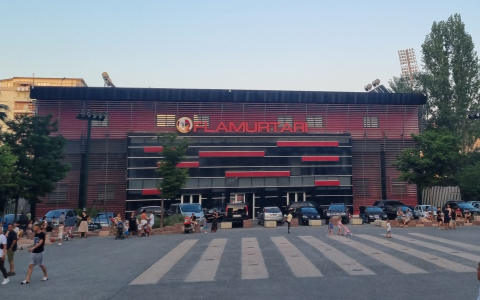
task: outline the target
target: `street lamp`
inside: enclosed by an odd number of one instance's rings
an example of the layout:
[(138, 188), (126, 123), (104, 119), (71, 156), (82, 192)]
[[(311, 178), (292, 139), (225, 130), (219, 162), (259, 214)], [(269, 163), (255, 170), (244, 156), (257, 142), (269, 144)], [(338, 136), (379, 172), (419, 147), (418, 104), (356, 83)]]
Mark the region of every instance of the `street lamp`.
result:
[(89, 172), (89, 162), (91, 139), (91, 134), (92, 120), (99, 121), (99, 122), (104, 121), (108, 113), (106, 112), (99, 112), (88, 110), (82, 109), (76, 117), (76, 119), (83, 120), (87, 120), (87, 134), (86, 145), (85, 158), (83, 168), (83, 184), (82, 189), (80, 194), (79, 205), (80, 208), (85, 208), (87, 203), (88, 180)]

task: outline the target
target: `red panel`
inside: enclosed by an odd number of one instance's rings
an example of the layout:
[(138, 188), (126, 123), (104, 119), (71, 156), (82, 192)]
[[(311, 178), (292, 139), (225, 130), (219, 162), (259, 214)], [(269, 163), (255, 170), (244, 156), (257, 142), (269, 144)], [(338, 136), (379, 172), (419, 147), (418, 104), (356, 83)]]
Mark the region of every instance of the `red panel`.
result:
[(303, 156), (302, 159), (302, 161), (339, 161), (339, 157), (337, 156)]
[(182, 168), (198, 168), (199, 166), (199, 162), (181, 162), (177, 164), (177, 167)]
[(142, 195), (159, 195), (162, 193), (157, 189), (143, 189), (142, 191)]
[(316, 180), (315, 182), (315, 186), (339, 186), (340, 184), (339, 180)]
[(277, 146), (280, 147), (338, 147), (339, 144), (338, 141), (277, 141)]
[(265, 152), (263, 151), (200, 151), (199, 153), (199, 157), (263, 157), (265, 156)]
[(229, 171), (225, 172), (225, 177), (289, 177), (290, 175), (290, 171)]
[(147, 153), (158, 153), (163, 151), (163, 147), (159, 146), (151, 146), (147, 147), (144, 147), (144, 152)]

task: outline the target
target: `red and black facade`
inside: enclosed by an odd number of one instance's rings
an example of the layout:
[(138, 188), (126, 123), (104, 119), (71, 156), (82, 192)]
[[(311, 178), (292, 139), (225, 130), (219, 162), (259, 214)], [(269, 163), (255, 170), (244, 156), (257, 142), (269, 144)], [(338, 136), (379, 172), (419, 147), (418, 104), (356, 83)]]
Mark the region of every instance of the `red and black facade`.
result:
[[(395, 94), (265, 91), (112, 88), (70, 88), (36, 87), (31, 92), (31, 98), (37, 100), (37, 114), (51, 114), (59, 120), (61, 134), (68, 140), (65, 160), (73, 166), (69, 175), (58, 184), (58, 189), (37, 207), (39, 215), (56, 207), (77, 207), (81, 190), (81, 172), (88, 167), (89, 171), (87, 206), (100, 199), (110, 211), (131, 211), (141, 206), (158, 205), (160, 197), (156, 187), (160, 179), (155, 171), (162, 149), (158, 133), (179, 131), (179, 138), (189, 138), (188, 158), (177, 167), (189, 168), (189, 180), (176, 201), (201, 203), (205, 208), (234, 200), (247, 202), (253, 216), (253, 209), (269, 205), (286, 206), (289, 202), (309, 200), (325, 205), (334, 202), (343, 202), (357, 210), (359, 205), (368, 205), (381, 198), (398, 199), (408, 204), (417, 203), (417, 188), (398, 181), (398, 173), (391, 164), (402, 149), (415, 146), (410, 135), (418, 132), (422, 106), (426, 100), (424, 96), (415, 94)], [(85, 165), (85, 143), (87, 124), (75, 118), (81, 109), (109, 112), (108, 119), (92, 127), (92, 144), (89, 166)]]

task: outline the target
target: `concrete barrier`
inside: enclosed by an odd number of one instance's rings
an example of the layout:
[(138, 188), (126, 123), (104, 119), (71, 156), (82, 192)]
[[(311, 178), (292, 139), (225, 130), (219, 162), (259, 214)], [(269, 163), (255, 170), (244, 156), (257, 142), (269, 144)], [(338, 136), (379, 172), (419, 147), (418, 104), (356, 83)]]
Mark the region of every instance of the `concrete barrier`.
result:
[(375, 226), (382, 226), (382, 220), (376, 220), (373, 222)]
[(381, 227), (386, 228), (387, 226), (387, 221), (383, 221), (382, 219), (381, 223), (382, 221), (381, 226)]
[(480, 221), (480, 216), (474, 216), (474, 221)]
[(223, 229), (231, 229), (232, 227), (232, 222), (221, 222), (220, 224), (220, 228)]
[(324, 225), (324, 220), (309, 220), (309, 226), (319, 226)]
[(275, 228), (277, 226), (277, 222), (275, 221), (264, 221), (264, 227), (267, 228)]
[(351, 220), (351, 224), (354, 225), (361, 225), (363, 224), (363, 220), (360, 218), (352, 218)]

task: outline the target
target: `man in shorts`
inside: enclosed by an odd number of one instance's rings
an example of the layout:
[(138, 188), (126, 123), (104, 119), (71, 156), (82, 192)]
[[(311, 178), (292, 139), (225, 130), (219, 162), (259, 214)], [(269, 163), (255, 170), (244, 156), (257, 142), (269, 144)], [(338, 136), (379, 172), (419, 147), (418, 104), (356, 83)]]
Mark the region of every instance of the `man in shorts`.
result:
[(13, 276), (15, 275), (14, 256), (16, 250), (17, 252), (17, 246), (18, 238), (17, 233), (16, 233), (12, 224), (8, 224), (7, 241), (7, 254), (10, 270), (7, 275), (9, 276)]
[(42, 269), (44, 276), (41, 280), (42, 282), (48, 280), (47, 272), (46, 268), (43, 264), (43, 260), (45, 240), (45, 233), (41, 229), (41, 224), (35, 223), (33, 228), (35, 233), (34, 238), (34, 246), (29, 249), (30, 255), (30, 262), (27, 274), (26, 280), (22, 281), (21, 284), (26, 284), (30, 283), (30, 279), (34, 266), (37, 265)]

